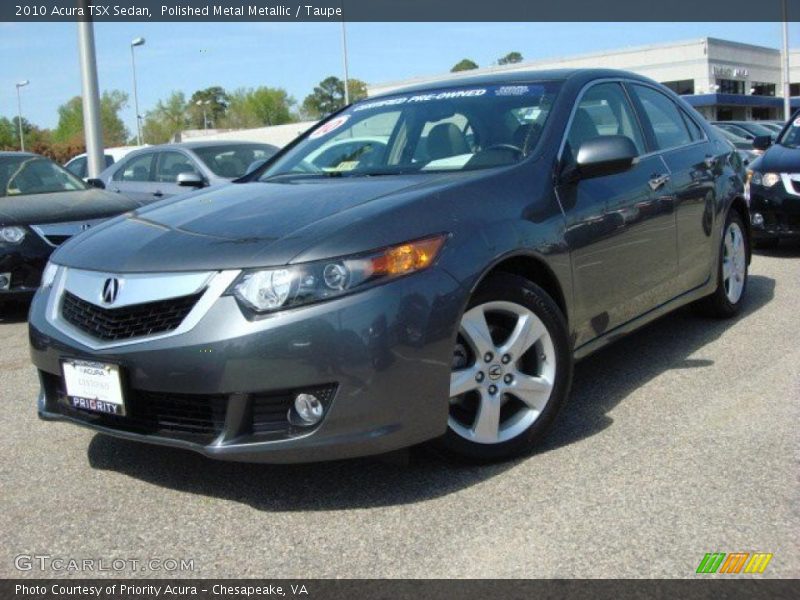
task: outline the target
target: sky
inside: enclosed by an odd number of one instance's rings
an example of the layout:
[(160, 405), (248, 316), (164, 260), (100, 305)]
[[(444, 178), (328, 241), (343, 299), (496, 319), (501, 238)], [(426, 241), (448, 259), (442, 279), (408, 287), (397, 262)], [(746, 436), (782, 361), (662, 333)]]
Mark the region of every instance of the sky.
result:
[[(122, 116), (130, 132), (135, 132), (129, 41), (138, 36), (146, 37), (146, 45), (135, 49), (141, 114), (177, 89), (189, 96), (196, 90), (219, 84), (228, 90), (265, 85), (284, 88), (300, 103), (318, 82), (330, 75), (342, 76), (341, 25), (335, 23), (95, 23), (95, 32), (100, 90), (120, 89), (132, 97)], [(347, 34), (350, 76), (372, 84), (446, 72), (465, 56), (486, 67), (510, 51), (520, 51), (528, 61), (638, 45), (699, 38), (707, 36), (778, 48), (781, 43), (781, 25), (777, 23), (348, 23)], [(77, 45), (77, 26), (73, 23), (0, 23), (0, 116), (14, 117), (17, 111), (15, 82), (28, 78), (30, 85), (22, 90), (23, 116), (38, 126), (52, 128), (58, 124), (57, 107), (81, 92)], [(800, 47), (800, 23), (791, 23), (790, 46)]]

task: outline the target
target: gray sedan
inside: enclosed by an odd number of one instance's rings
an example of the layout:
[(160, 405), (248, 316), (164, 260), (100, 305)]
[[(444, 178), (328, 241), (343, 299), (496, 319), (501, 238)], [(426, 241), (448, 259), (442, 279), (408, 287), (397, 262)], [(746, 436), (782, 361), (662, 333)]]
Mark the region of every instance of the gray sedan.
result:
[(244, 175), (252, 163), (266, 161), (278, 151), (278, 147), (268, 144), (240, 142), (198, 141), (149, 147), (132, 153), (103, 171), (97, 180), (91, 180), (95, 185), (120, 193), (140, 202), (153, 202), (194, 189), (227, 183)]

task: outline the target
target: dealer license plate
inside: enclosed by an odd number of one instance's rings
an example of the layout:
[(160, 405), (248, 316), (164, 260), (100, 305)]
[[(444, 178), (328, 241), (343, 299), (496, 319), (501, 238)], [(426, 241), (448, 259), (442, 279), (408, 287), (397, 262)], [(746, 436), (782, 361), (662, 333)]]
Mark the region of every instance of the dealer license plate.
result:
[(121, 416), (125, 415), (125, 406), (123, 397), (119, 366), (111, 364), (87, 361), (67, 360), (62, 362), (66, 391), (69, 404), (74, 408)]

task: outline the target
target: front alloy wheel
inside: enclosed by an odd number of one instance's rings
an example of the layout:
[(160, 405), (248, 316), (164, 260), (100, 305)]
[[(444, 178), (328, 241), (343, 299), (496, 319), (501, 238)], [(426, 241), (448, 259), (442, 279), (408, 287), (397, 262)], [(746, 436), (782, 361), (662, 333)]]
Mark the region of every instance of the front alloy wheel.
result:
[(455, 454), (472, 459), (489, 460), (507, 458), (529, 451), (552, 420), (567, 393), (572, 367), (572, 360), (563, 317), (555, 303), (541, 288), (521, 278), (506, 274), (498, 274), (491, 277), (478, 291), (462, 317), (454, 351), (450, 385), (448, 431), (442, 442), (446, 449)]

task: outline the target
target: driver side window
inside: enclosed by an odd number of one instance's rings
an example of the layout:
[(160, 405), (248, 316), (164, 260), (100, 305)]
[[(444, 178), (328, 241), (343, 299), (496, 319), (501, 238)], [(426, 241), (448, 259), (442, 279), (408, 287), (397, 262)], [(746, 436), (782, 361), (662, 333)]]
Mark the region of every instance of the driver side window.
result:
[(598, 137), (614, 135), (623, 135), (632, 140), (640, 155), (644, 152), (645, 147), (641, 130), (628, 99), (619, 83), (601, 83), (590, 88), (580, 99), (572, 120), (564, 149), (564, 160), (569, 164), (575, 164), (579, 147), (583, 142)]

